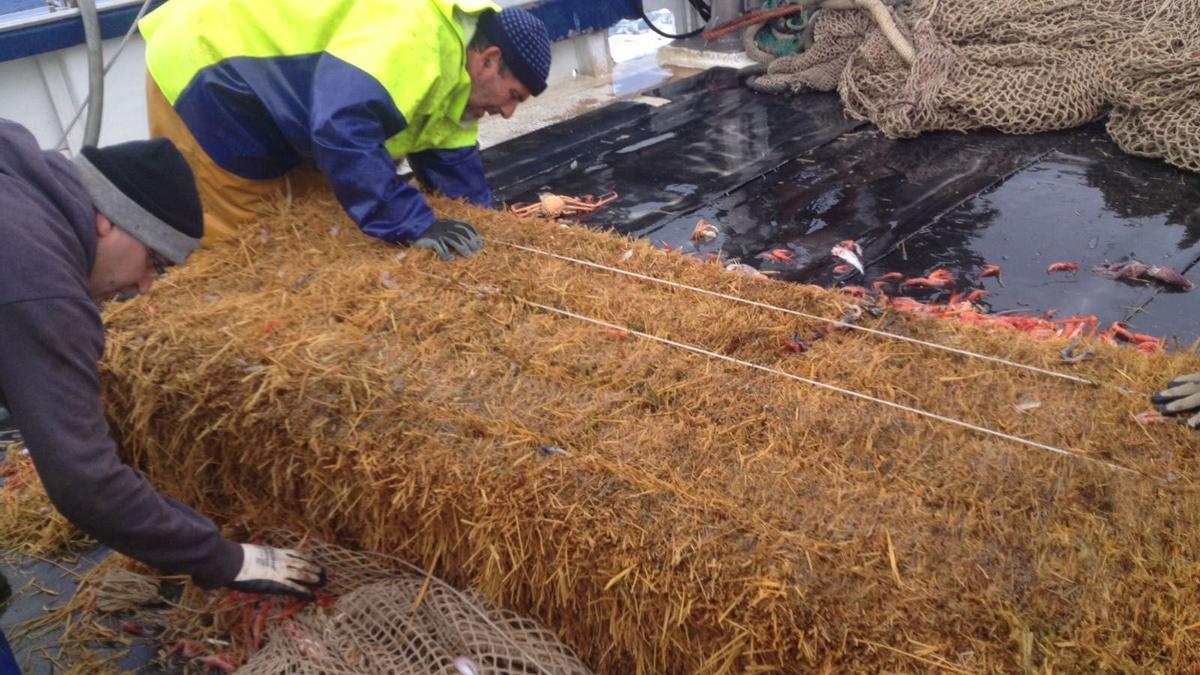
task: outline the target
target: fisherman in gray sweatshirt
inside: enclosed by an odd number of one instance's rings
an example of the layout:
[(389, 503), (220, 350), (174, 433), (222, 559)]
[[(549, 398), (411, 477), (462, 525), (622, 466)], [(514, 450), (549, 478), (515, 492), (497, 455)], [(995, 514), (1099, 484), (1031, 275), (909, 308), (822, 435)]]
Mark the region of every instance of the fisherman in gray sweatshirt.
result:
[(41, 151), (32, 135), (18, 124), (0, 118), (0, 404), (8, 407), (52, 503), (67, 519), (110, 548), (169, 573), (189, 574), (203, 588), (229, 587), (250, 592), (281, 593), (311, 598), (311, 588), (323, 582), (322, 569), (295, 551), (235, 543), (223, 537), (213, 522), (186, 506), (158, 493), (140, 472), (120, 462), (103, 413), (97, 369), (106, 338), (97, 304), (124, 291), (146, 291), (168, 266), (181, 264), (200, 244), (203, 227), (201, 206), (191, 171), (176, 147), (166, 140), (136, 141), (100, 149), (88, 146), (73, 163), (58, 153)]

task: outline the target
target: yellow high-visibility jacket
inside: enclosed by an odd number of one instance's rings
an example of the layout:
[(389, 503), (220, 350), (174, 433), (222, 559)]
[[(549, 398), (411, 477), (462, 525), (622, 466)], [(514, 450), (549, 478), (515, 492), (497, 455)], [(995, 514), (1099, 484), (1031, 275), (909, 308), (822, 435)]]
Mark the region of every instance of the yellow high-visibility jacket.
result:
[(391, 241), (411, 242), (433, 222), (433, 214), (417, 190), (395, 176), (395, 161), (406, 156), (420, 181), (450, 197), (464, 197), (479, 205), (492, 204), (477, 145), (477, 124), (461, 122), (472, 84), (466, 69), (467, 36), (457, 14), (474, 15), (500, 7), (487, 0), (171, 0), (140, 21), (149, 73), (207, 154), (223, 169), (249, 179), (274, 179), (309, 161), (327, 177), (343, 207), (367, 234)]

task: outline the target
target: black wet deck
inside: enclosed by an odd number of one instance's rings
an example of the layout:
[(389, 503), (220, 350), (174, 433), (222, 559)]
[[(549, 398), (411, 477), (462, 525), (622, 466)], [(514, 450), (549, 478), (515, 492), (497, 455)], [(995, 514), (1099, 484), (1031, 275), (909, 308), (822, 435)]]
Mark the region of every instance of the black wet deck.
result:
[[(739, 86), (733, 70), (713, 70), (647, 93), (671, 101), (659, 107), (626, 101), (491, 148), (483, 154), (497, 197), (511, 203), (533, 201), (539, 193), (596, 194), (616, 190), (622, 197), (591, 217), (591, 222), (694, 251), (688, 237), (700, 216), (720, 225), (723, 235), (701, 248), (779, 272), (779, 278), (830, 285), (865, 282), (862, 278), (839, 280), (833, 272), (832, 244), (854, 238), (866, 249), (867, 282), (886, 271), (919, 277), (940, 266), (960, 277), (959, 290), (984, 287), (992, 310), (1094, 314), (1104, 322), (1128, 320), (1137, 331), (1192, 340), (1200, 335), (1200, 289), (1188, 293), (1104, 279), (1089, 272), (1093, 264), (1131, 258), (1189, 273), (1200, 258), (1200, 176), (1121, 153), (1100, 125), (1021, 137), (989, 132), (927, 134), (911, 140), (888, 140), (871, 126), (846, 119), (835, 94), (815, 94), (786, 98), (758, 94)], [(759, 260), (755, 255), (780, 246), (792, 250), (796, 261), (786, 265)], [(976, 277), (983, 262), (1003, 266), (1005, 286)], [(1045, 267), (1058, 260), (1079, 263), (1079, 272), (1047, 274)]]

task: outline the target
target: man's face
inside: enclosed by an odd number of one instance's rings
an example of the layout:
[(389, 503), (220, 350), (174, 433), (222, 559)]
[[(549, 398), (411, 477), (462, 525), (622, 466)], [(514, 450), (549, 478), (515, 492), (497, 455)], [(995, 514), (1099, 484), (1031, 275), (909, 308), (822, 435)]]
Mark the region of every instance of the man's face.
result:
[(96, 219), (97, 237), (97, 247), (96, 256), (89, 280), (92, 298), (97, 302), (108, 300), (125, 291), (147, 292), (167, 263), (164, 259), (128, 233), (113, 224), (107, 217), (97, 213)]
[(467, 50), (467, 69), (472, 81), (471, 89), (463, 120), (477, 120), (488, 114), (499, 115), (506, 119), (511, 117), (517, 106), (530, 96), (529, 90), (506, 68), (501, 68), (501, 50), (495, 46), (490, 46), (482, 51)]

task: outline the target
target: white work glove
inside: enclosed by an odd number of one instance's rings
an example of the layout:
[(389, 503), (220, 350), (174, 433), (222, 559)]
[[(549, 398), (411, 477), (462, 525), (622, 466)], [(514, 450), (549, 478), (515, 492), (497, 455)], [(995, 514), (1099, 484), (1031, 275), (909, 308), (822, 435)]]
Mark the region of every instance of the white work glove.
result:
[(274, 548), (249, 544), (241, 544), (243, 551), (243, 563), (238, 574), (229, 586), (238, 591), (255, 593), (291, 595), (312, 601), (314, 597), (310, 589), (325, 584), (325, 574), (320, 566), (293, 550)]
[(1200, 428), (1200, 373), (1194, 373), (1177, 378), (1168, 384), (1168, 388), (1152, 396), (1151, 401), (1158, 405), (1158, 409), (1162, 414), (1170, 415), (1193, 414), (1186, 422), (1187, 426), (1194, 429)]

